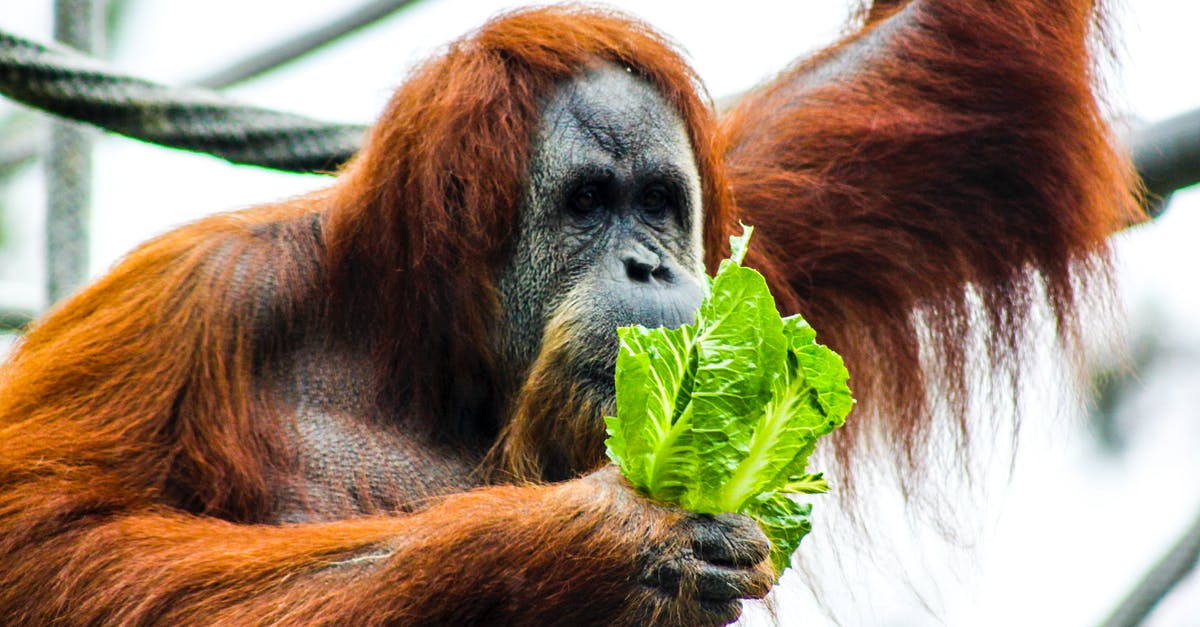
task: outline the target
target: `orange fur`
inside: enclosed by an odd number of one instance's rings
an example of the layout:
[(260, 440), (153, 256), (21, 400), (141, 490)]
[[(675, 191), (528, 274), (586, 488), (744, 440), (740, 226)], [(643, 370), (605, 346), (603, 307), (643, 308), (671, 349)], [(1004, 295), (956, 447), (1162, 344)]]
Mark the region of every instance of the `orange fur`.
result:
[[(523, 388), (501, 385), (507, 374), (484, 347), (497, 312), (492, 273), (509, 249), (540, 102), (557, 84), (598, 60), (625, 65), (657, 87), (686, 122), (703, 182), (707, 263), (717, 263), (738, 220), (759, 226), (750, 262), (765, 271), (785, 311), (802, 311), (848, 363), (860, 404), (838, 446), (843, 461), (861, 457), (864, 438), (879, 433), (905, 463), (918, 465), (932, 420), (926, 390), (934, 383), (960, 416), (966, 405), (967, 348), (978, 294), (992, 361), (1011, 374), (1019, 363), (1021, 328), (1043, 288), (1066, 339), (1076, 334), (1075, 289), (1105, 258), (1104, 238), (1134, 211), (1130, 170), (1105, 127), (1091, 90), (1088, 41), (1096, 8), (1088, 1), (885, 2), (867, 12), (864, 29), (755, 91), (719, 122), (692, 72), (664, 38), (627, 17), (575, 8), (542, 9), (501, 16), (418, 70), (395, 95), (364, 149), (328, 190), (282, 204), (214, 217), (160, 237), (132, 253), (113, 272), (51, 312), (23, 338), (0, 374), (0, 620), (13, 624), (279, 623), (373, 624), (695, 622), (699, 614), (646, 592), (635, 580), (640, 550), (669, 543), (681, 514), (650, 505), (595, 479), (460, 491), (488, 480), (484, 461), (531, 480), (573, 476), (600, 462), (601, 406), (554, 378), (554, 351), (570, 347), (569, 322), (547, 329), (546, 351)], [(306, 458), (292, 417), (306, 401), (289, 385), (298, 361), (323, 377), (336, 435), (382, 434), (407, 456), (401, 466), (357, 467), (312, 479), (307, 473), (324, 461)], [(311, 504), (328, 489), (340, 505), (289, 525), (286, 494)], [(920, 359), (922, 333), (929, 333), (938, 363)]]
[[(1131, 166), (1105, 122), (1093, 91), (1089, 41), (1094, 41), (1097, 9), (1091, 2), (917, 2), (873, 4), (864, 28), (828, 50), (798, 64), (743, 99), (722, 121), (730, 146), (726, 160), (742, 220), (760, 227), (750, 263), (763, 267), (783, 310), (804, 313), (826, 342), (845, 357), (859, 403), (850, 422), (834, 436), (844, 475), (867, 456), (859, 450), (870, 437), (882, 439), (907, 471), (919, 468), (933, 424), (929, 389), (944, 401), (957, 442), (969, 442), (968, 388), (976, 355), (969, 354), (973, 329), (983, 326), (990, 366), (1015, 386), (1037, 292), (1044, 289), (1061, 337), (1077, 350), (1076, 287), (1104, 279), (1107, 235), (1140, 218)], [(926, 337), (935, 359), (922, 359), (922, 337)]]

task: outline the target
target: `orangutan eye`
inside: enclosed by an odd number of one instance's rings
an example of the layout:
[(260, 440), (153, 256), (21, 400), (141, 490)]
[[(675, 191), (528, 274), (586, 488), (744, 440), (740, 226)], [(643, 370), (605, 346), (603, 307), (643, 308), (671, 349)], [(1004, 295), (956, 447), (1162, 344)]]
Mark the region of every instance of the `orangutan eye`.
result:
[(670, 203), (670, 196), (668, 191), (660, 185), (654, 185), (647, 188), (642, 194), (640, 200), (640, 204), (643, 211), (647, 215), (656, 217), (660, 216), (668, 210)]
[(570, 202), (570, 207), (573, 212), (582, 216), (590, 215), (602, 207), (602, 196), (600, 188), (594, 184), (588, 184), (581, 187), (573, 193)]

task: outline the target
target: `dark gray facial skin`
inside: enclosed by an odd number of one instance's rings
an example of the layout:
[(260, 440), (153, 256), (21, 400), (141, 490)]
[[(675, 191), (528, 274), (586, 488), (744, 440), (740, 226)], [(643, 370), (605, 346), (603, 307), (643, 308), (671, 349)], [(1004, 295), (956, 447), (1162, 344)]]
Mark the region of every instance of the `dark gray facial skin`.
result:
[(684, 124), (670, 105), (650, 85), (623, 68), (607, 65), (594, 68), (564, 85), (548, 100), (533, 148), (530, 185), (510, 264), (500, 272), (497, 283), (503, 314), (497, 349), (512, 375), (523, 378), (553, 326), (568, 325), (570, 372), (565, 374), (611, 389), (617, 346), (616, 327), (633, 324), (674, 327), (692, 321), (703, 294), (702, 212), (699, 175)]

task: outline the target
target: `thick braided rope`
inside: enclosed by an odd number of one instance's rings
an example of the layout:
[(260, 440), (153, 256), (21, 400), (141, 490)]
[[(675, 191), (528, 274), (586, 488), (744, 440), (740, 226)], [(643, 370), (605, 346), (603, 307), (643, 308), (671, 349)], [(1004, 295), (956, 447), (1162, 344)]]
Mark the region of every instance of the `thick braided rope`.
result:
[(211, 154), (235, 163), (296, 172), (329, 172), (348, 160), (360, 147), (366, 127), (327, 122), (238, 103), (215, 92), (195, 87), (171, 87), (123, 74), (90, 57), (61, 46), (35, 42), (0, 31), (0, 93), (25, 104), (70, 119), (90, 124), (131, 137), (170, 147)]

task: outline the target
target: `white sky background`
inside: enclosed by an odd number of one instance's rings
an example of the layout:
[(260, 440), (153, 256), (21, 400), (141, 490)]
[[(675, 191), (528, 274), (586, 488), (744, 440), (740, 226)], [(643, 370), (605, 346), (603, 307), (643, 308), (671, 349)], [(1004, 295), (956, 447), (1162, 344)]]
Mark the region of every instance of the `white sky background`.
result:
[[(1133, 433), (1123, 456), (1100, 453), (1073, 410), (1032, 411), (1027, 418), (1013, 476), (989, 475), (980, 501), (966, 534), (974, 548), (963, 555), (948, 550), (943, 542), (923, 540), (911, 550), (916, 533), (902, 521), (876, 524), (881, 547), (900, 546), (896, 564), (843, 582), (826, 580), (825, 598), (850, 625), (1088, 625), (1097, 623), (1188, 522), (1200, 503), (1200, 293), (1195, 276), (1200, 265), (1200, 190), (1177, 195), (1165, 218), (1118, 237), (1123, 291), (1134, 333), (1153, 331), (1171, 352), (1171, 361), (1143, 374), (1144, 389), (1121, 415)], [(92, 272), (98, 275), (137, 243), (180, 224), (211, 213), (294, 195), (325, 184), (328, 179), (266, 171), (108, 136), (97, 148), (92, 225)], [(253, 103), (328, 119), (356, 122), (371, 120), (410, 65), (506, 6), (506, 2), (429, 0), (348, 40), (229, 93)], [(715, 97), (742, 90), (771, 75), (794, 57), (831, 41), (841, 29), (849, 8), (842, 0), (620, 3), (681, 43)], [(135, 6), (112, 61), (128, 72), (167, 82), (186, 82), (336, 15), (352, 4), (302, 0), (211, 0), (203, 3), (143, 2)], [(1119, 19), (1124, 67), (1114, 82), (1116, 109), (1152, 122), (1199, 106), (1200, 2), (1131, 0)], [(0, 250), (0, 306), (41, 307), (43, 185), (39, 168), (30, 168), (9, 189), (8, 244)], [(49, 0), (0, 0), (0, 28), (44, 40), (51, 33)], [(1200, 626), (1200, 583), (1195, 578), (1165, 602), (1150, 624), (1157, 626)], [(798, 577), (787, 577), (780, 595), (782, 624), (824, 624)], [(909, 591), (917, 587), (932, 614)], [(818, 546), (820, 519), (810, 542)]]

